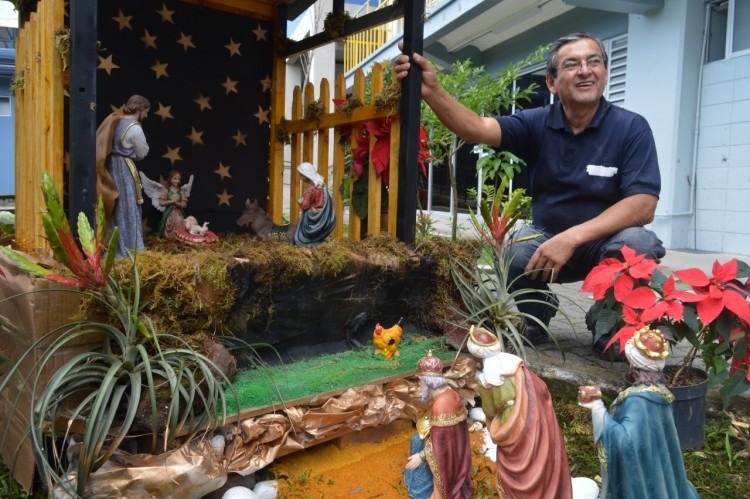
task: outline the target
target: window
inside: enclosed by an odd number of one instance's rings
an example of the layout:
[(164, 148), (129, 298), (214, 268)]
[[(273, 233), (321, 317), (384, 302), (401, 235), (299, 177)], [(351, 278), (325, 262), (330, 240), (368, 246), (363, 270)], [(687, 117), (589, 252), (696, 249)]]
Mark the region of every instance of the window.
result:
[(0, 116), (11, 116), (11, 101), (10, 96), (0, 96)]
[(750, 22), (750, 0), (724, 0), (712, 2), (710, 9), (709, 44), (706, 63), (739, 55), (750, 55), (750, 30), (746, 29)]

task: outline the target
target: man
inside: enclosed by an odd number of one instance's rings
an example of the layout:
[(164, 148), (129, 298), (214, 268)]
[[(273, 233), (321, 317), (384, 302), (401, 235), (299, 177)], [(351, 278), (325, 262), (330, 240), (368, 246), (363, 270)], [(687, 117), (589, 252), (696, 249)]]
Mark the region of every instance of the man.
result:
[(627, 341), (625, 349), (634, 385), (620, 393), (608, 412), (600, 398), (579, 401), (580, 405), (591, 410), (594, 437), (602, 465), (602, 496), (614, 499), (698, 499), (698, 494), (687, 478), (671, 405), (674, 397), (666, 387), (663, 371), (665, 360), (669, 353), (669, 344), (661, 332), (646, 327), (638, 331)]
[(142, 229), (142, 208), (141, 181), (134, 162), (142, 159), (148, 154), (149, 148), (140, 123), (149, 115), (150, 103), (144, 96), (134, 95), (128, 99), (122, 113), (116, 112), (111, 114), (100, 124), (96, 135), (97, 191), (103, 200), (107, 217), (108, 230), (119, 229), (118, 236), (117, 257), (127, 257), (129, 250), (139, 250), (144, 248)]
[[(422, 418), (418, 424), (419, 437), (423, 440), (424, 448), (410, 456), (405, 468), (405, 481), (408, 487), (412, 487), (409, 491), (411, 497), (430, 497), (434, 499), (470, 499), (473, 493), (471, 453), (468, 427), (466, 421), (468, 414), (460, 395), (452, 389), (444, 375), (442, 362), (430, 352), (417, 362), (417, 373), (423, 393), (422, 400), (426, 402), (433, 401), (427, 418)], [(414, 476), (409, 472), (416, 469), (421, 477), (428, 471), (417, 470), (424, 462), (428, 463), (432, 475), (433, 487), (431, 495), (422, 478)], [(412, 441), (412, 449), (422, 448)], [(418, 492), (413, 487), (418, 481), (420, 485)]]
[[(550, 282), (564, 283), (582, 280), (601, 259), (619, 256), (619, 249), (626, 244), (656, 260), (664, 256), (665, 250), (656, 235), (643, 227), (653, 220), (660, 189), (660, 178), (654, 138), (644, 117), (612, 105), (602, 97), (608, 78), (607, 55), (601, 42), (589, 34), (576, 33), (561, 38), (553, 43), (548, 53), (546, 81), (549, 91), (556, 96), (556, 102), (545, 107), (521, 111), (511, 116), (481, 117), (455, 100), (440, 86), (435, 71), (425, 58), (418, 54), (398, 56), (395, 67), (399, 80), (407, 77), (412, 62), (422, 68), (422, 97), (447, 127), (470, 143), (483, 143), (512, 152), (526, 162), (530, 177), (530, 194), (532, 198), (532, 224), (513, 235), (516, 242), (511, 248), (510, 280), (517, 278), (513, 287), (547, 290)], [(538, 303), (522, 305), (520, 309), (548, 325), (555, 312), (556, 297), (551, 294), (537, 293)], [(537, 324), (527, 323), (525, 335), (534, 345), (549, 341), (548, 335)], [(528, 240), (523, 239), (532, 234), (542, 235)]]

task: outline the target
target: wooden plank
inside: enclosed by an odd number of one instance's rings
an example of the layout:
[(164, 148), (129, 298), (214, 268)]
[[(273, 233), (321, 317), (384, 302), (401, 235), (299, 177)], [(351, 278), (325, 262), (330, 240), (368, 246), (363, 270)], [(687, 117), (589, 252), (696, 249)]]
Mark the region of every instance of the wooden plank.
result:
[(319, 123), (315, 121), (307, 121), (303, 119), (291, 120), (287, 121), (287, 128), (290, 133), (299, 133), (320, 128), (333, 128), (337, 126), (362, 123), (368, 121), (385, 118), (396, 114), (397, 109), (391, 109), (377, 110), (374, 105), (370, 104), (354, 109), (350, 115), (343, 112), (334, 112), (323, 115)]
[[(389, 179), (388, 196), (387, 230), (390, 235), (396, 237), (397, 228), (399, 181), (399, 150), (401, 122), (397, 115), (392, 119), (390, 137)], [(414, 165), (415, 168), (419, 166)]]
[[(15, 238), (17, 242), (22, 241), (25, 236), (27, 228), (24, 218), (26, 211), (27, 198), (19, 194), (23, 192), (25, 169), (27, 158), (27, 126), (28, 120), (26, 112), (26, 104), (25, 91), (17, 88), (14, 93), (15, 107), (15, 176), (14, 183), (16, 196), (15, 200), (16, 210), (16, 231)], [(16, 56), (15, 77), (18, 78), (25, 69), (28, 34), (27, 26), (23, 26), (19, 29), (16, 41)]]
[[(336, 223), (333, 234), (334, 239), (343, 239), (344, 210), (344, 201), (341, 194), (340, 189), (344, 176), (345, 162), (345, 145), (341, 143), (341, 127), (334, 127), (333, 178), (331, 188), (331, 194), (336, 215)], [(337, 73), (334, 88), (334, 94), (336, 99), (346, 99), (346, 81), (343, 73)]]
[[(352, 195), (358, 180), (352, 164), (349, 174), (350, 176), (350, 184), (349, 237), (351, 240), (358, 241), (361, 239), (361, 219), (354, 208), (352, 200)], [(357, 98), (364, 102), (365, 92), (365, 78), (364, 73), (361, 68), (355, 70), (354, 81), (352, 89), (352, 96)], [(352, 126), (351, 145), (353, 151), (357, 146), (356, 137), (361, 134), (361, 125)]]
[(255, 0), (249, 3), (247, 0), (181, 0), (184, 2), (193, 4), (204, 7), (222, 11), (234, 14), (247, 16), (255, 19), (270, 20), (274, 19), (276, 13), (275, 4), (279, 2)]
[[(300, 195), (299, 175), (296, 170), (296, 166), (302, 162), (302, 135), (299, 133), (292, 133), (291, 157), (290, 158), (291, 165), (290, 178), (290, 223), (296, 223), (299, 219), (299, 210), (296, 209), (297, 205), (297, 201)], [(302, 95), (300, 87), (296, 86), (293, 91), (292, 108), (292, 119), (302, 119)]]
[[(329, 177), (329, 160), (330, 128), (321, 126), (318, 130), (317, 137), (317, 160), (316, 165), (318, 173), (324, 178), (327, 185)], [(319, 100), (323, 107), (323, 111), (324, 115), (329, 113), (331, 105), (330, 90), (330, 86), (328, 80), (324, 78), (320, 81), (319, 96)]]
[[(400, 240), (408, 244), (414, 243), (416, 234), (416, 197), (418, 173), (416, 166), (420, 144), (419, 139), (422, 75), (420, 68), (413, 64), (407, 78), (402, 81), (401, 94), (399, 105), (399, 114), (401, 118), (401, 132), (399, 152), (399, 163), (404, 166), (399, 169), (400, 174), (399, 185), (400, 192), (398, 205), (397, 228), (397, 235)], [(423, 44), (424, 24), (423, 19), (425, 6), (422, 0), (405, 0), (403, 45), (405, 54), (423, 53)]]
[[(307, 162), (314, 163), (315, 138), (317, 127), (302, 133), (302, 162)], [(303, 102), (304, 104), (303, 115), (307, 113), (308, 106), (315, 101), (315, 87), (310, 81), (305, 85)], [(292, 183), (300, 188), (300, 197), (304, 197), (304, 190), (307, 185), (302, 183), (301, 178), (297, 170), (297, 166), (301, 163), (294, 163), (291, 165), (292, 171)], [(290, 201), (290, 212), (296, 216), (296, 222), (300, 217), (300, 212), (299, 205), (296, 197)]]
[[(369, 150), (368, 185), (368, 202), (367, 225), (367, 232), (368, 236), (378, 235), (381, 231), (382, 191), (382, 180), (378, 174), (374, 166), (373, 149), (376, 142), (376, 137), (370, 133), (369, 142)], [(383, 91), (383, 69), (381, 64), (377, 63), (372, 66), (371, 75), (371, 99)]]

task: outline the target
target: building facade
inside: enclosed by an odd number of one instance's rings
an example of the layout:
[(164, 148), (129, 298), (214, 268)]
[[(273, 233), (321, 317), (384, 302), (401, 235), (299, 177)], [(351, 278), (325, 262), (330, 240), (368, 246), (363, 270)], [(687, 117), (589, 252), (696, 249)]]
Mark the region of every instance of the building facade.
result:
[[(610, 80), (606, 96), (615, 103), (643, 115), (651, 125), (657, 145), (662, 179), (662, 191), (652, 228), (670, 249), (682, 249), (750, 255), (750, 203), (743, 201), (750, 196), (750, 31), (744, 29), (750, 22), (750, 0), (550, 0), (520, 1), (444, 0), (432, 9), (425, 25), (424, 54), (442, 68), (449, 68), (452, 62), (469, 58), (489, 72), (499, 72), (510, 63), (524, 58), (539, 47), (571, 32), (586, 31), (604, 40), (610, 56)], [(399, 37), (394, 38), (362, 62), (364, 66), (397, 56)], [(545, 71), (541, 66), (530, 71), (529, 77), (541, 77)]]

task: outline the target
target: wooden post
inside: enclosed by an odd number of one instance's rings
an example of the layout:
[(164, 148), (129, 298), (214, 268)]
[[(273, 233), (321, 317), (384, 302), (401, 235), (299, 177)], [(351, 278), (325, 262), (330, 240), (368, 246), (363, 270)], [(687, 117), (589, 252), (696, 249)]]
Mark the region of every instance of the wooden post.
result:
[(97, 21), (97, 0), (77, 0), (70, 3), (71, 53), (71, 72), (69, 110), (69, 148), (70, 158), (69, 181), (69, 215), (72, 219), (71, 226), (77, 231), (76, 220), (80, 212), (84, 212), (93, 228), (96, 220), (95, 213), (97, 198), (96, 186), (95, 139), (97, 126), (96, 119)]
[[(419, 135), (421, 95), (421, 83), (422, 73), (420, 68), (413, 63), (408, 76), (402, 83), (402, 91), (399, 106), (399, 111), (401, 118), (401, 136), (399, 152), (399, 178), (397, 236), (401, 241), (410, 244), (415, 241), (416, 229), (416, 207), (418, 169)], [(405, 54), (422, 53), (423, 49), (423, 32), (424, 0), (405, 0), (404, 27), (403, 43)]]

